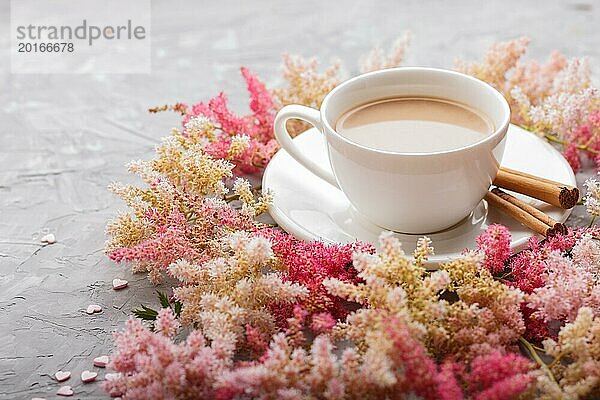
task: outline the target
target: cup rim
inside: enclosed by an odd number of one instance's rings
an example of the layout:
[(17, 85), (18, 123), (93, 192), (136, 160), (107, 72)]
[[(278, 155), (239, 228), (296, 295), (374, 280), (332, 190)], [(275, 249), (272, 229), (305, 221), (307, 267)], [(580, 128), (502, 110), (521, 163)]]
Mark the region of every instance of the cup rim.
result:
[[(510, 107), (505, 97), (495, 88), (489, 84), (472, 76), (455, 71), (441, 68), (427, 67), (396, 67), (366, 73), (355, 76), (344, 81), (338, 85), (326, 95), (321, 105), (320, 110), (321, 121), (328, 133), (332, 134), (338, 139), (349, 145), (363, 150), (386, 155), (395, 155), (411, 157), (420, 157), (436, 155), (444, 155), (462, 152), (492, 142), (505, 135), (510, 121)], [(364, 80), (374, 76), (398, 73), (400, 71), (426, 71), (458, 76), (471, 81), (476, 84), (484, 87), (494, 95), (501, 105), (504, 112), (502, 121), (495, 130), (484, 138), (468, 145), (447, 150), (431, 152), (401, 152), (379, 149), (365, 146), (350, 140), (336, 131), (325, 117), (325, 111), (332, 98), (341, 90), (345, 87), (357, 81)]]

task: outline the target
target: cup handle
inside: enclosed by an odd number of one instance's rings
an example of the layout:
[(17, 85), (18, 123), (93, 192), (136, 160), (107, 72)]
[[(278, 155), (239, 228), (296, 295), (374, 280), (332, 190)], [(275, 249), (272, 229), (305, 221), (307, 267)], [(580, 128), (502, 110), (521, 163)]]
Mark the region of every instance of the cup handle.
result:
[(294, 159), (314, 174), (335, 187), (339, 188), (335, 177), (333, 173), (317, 164), (300, 151), (294, 143), (287, 130), (286, 124), (289, 119), (300, 119), (312, 125), (316, 128), (323, 134), (323, 130), (319, 111), (312, 108), (300, 105), (287, 105), (280, 110), (277, 114), (274, 121), (274, 126), (275, 136), (282, 148), (286, 150)]

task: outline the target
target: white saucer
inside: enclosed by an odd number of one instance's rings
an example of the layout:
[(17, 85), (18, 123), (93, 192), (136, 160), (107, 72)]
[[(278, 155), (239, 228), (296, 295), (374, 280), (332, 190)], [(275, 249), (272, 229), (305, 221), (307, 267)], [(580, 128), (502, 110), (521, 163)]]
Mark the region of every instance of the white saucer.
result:
[[(281, 149), (271, 160), (264, 173), (262, 186), (264, 190), (271, 190), (274, 197), (269, 212), (280, 227), (300, 239), (310, 241), (318, 240), (335, 243), (347, 243), (357, 241), (369, 242), (377, 247), (379, 235), (383, 229), (366, 220), (356, 212), (342, 192), (314, 175), (294, 160), (285, 150)], [(435, 255), (429, 258), (430, 266), (459, 257), (463, 249), (475, 247), (474, 239), (490, 224), (497, 223), (507, 226), (512, 234), (511, 248), (515, 251), (523, 249), (534, 233), (510, 217), (494, 209), (488, 209), (487, 203), (483, 199), (469, 217), (453, 227), (441, 232), (429, 234), (435, 249)], [(545, 141), (519, 127), (511, 125), (507, 135), (507, 141), (502, 166), (511, 168), (556, 181), (575, 186), (576, 182), (572, 169), (560, 153)], [(319, 164), (329, 168), (324, 139), (316, 129), (310, 129), (294, 139), (295, 144)], [(516, 196), (548, 214), (558, 221), (564, 222), (572, 210), (563, 210), (534, 199), (512, 193)], [(420, 235), (397, 234), (407, 252), (412, 252)]]

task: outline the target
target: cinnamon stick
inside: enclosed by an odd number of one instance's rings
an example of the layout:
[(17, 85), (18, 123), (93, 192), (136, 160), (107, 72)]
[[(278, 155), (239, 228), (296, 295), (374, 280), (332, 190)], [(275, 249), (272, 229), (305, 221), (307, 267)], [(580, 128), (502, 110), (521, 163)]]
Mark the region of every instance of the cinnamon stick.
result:
[(521, 223), (535, 232), (544, 236), (551, 236), (556, 233), (554, 227), (551, 227), (538, 219), (534, 216), (516, 205), (504, 199), (497, 194), (490, 191), (485, 195), (486, 201), (492, 206), (496, 207), (501, 211), (511, 216)]
[(565, 225), (555, 220), (550, 216), (546, 214), (538, 209), (507, 193), (498, 188), (494, 188), (490, 191), (497, 195), (501, 198), (516, 206), (530, 214), (542, 222), (555, 230), (555, 232), (565, 234), (567, 233), (567, 229)]
[(497, 186), (523, 194), (535, 198), (564, 209), (568, 209), (574, 207), (577, 203), (579, 199), (579, 191), (577, 187), (560, 183), (543, 178), (534, 176), (526, 173), (506, 168), (500, 168), (493, 184)]

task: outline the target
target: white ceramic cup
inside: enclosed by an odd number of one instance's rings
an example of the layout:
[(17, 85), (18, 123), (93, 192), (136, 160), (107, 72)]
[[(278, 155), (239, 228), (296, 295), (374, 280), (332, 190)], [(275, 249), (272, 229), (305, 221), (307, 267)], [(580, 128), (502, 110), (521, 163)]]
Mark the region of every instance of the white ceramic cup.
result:
[[(284, 149), (301, 164), (316, 175), (341, 190), (359, 213), (382, 228), (405, 233), (431, 233), (453, 226), (469, 215), (485, 195), (497, 173), (504, 149), (505, 139), (510, 119), (510, 110), (506, 99), (491, 86), (475, 78), (451, 70), (417, 67), (406, 67), (376, 71), (358, 76), (341, 83), (326, 96), (319, 110), (300, 105), (286, 105), (277, 114), (274, 125), (276, 138)], [(461, 103), (485, 113), (493, 123), (494, 131), (483, 139), (471, 145), (445, 151), (426, 153), (406, 153), (374, 149), (352, 142), (335, 131), (336, 122), (346, 112), (363, 104), (394, 97), (426, 97), (443, 98)], [(300, 152), (288, 134), (285, 123), (290, 119), (300, 119), (312, 124), (325, 136), (331, 170), (324, 169), (311, 160), (311, 155)]]

